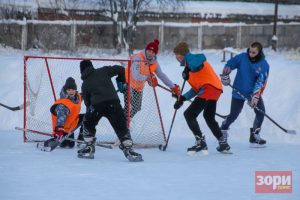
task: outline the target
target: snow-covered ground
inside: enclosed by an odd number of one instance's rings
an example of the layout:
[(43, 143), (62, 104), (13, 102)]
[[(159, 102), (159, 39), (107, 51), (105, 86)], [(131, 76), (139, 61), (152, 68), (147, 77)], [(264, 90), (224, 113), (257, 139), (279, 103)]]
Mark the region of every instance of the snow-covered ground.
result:
[[(33, 143), (23, 143), (21, 133), (13, 130), (15, 126), (22, 126), (22, 111), (12, 112), (0, 106), (0, 200), (71, 199), (171, 199), (207, 200), (226, 199), (230, 200), (237, 199), (290, 199), (295, 200), (300, 198), (300, 135), (287, 135), (266, 118), (264, 122), (261, 134), (268, 142), (267, 148), (261, 149), (250, 149), (248, 142), (249, 132), (254, 116), (253, 111), (246, 105), (238, 120), (231, 126), (229, 142), (232, 147), (233, 155), (225, 155), (217, 153), (215, 149), (217, 143), (200, 115), (198, 121), (208, 140), (209, 155), (186, 156), (186, 148), (194, 144), (193, 137), (187, 126), (183, 116), (183, 112), (189, 103), (185, 104), (178, 112), (172, 132), (168, 149), (164, 152), (154, 149), (138, 149), (143, 155), (145, 161), (141, 163), (129, 163), (118, 149), (110, 149), (96, 148), (95, 160), (83, 160), (76, 157), (76, 149), (57, 149), (50, 153), (38, 151)], [(300, 133), (300, 91), (298, 87), (300, 80), (300, 60), (288, 60), (290, 52), (280, 52), (276, 53), (266, 49), (265, 53), (270, 66), (270, 75), (264, 98), (267, 112), (274, 120), (287, 129), (293, 129)], [(0, 102), (13, 106), (23, 104), (23, 55), (47, 55), (37, 50), (24, 52), (7, 48), (0, 48)], [(293, 192), (289, 194), (255, 194), (255, 171), (293, 171)], [(173, 54), (163, 53), (158, 58), (164, 72), (175, 82), (182, 86), (181, 70)], [(173, 99), (163, 90), (157, 89), (165, 126), (168, 132), (173, 112)], [(105, 57), (126, 58), (126, 54), (112, 56), (92, 50), (71, 55), (66, 52), (56, 52), (46, 54), (56, 56)], [(220, 62), (222, 58), (222, 52), (218, 50), (206, 50), (204, 52), (217, 73), (221, 72), (224, 63)], [(218, 104), (217, 112), (221, 114), (228, 114), (230, 106), (231, 91), (226, 86)], [(218, 122), (222, 122), (221, 118), (217, 118)]]

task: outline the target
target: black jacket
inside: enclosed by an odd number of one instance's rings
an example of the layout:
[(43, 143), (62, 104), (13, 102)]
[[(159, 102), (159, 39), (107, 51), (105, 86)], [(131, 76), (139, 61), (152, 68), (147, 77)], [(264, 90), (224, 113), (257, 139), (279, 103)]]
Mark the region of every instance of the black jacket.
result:
[(82, 96), (85, 104), (88, 108), (91, 105), (95, 106), (97, 104), (109, 101), (120, 101), (114, 86), (112, 82), (111, 78), (118, 75), (117, 80), (125, 83), (125, 68), (118, 65), (112, 66), (106, 66), (96, 69), (89, 67), (84, 70), (81, 75), (81, 79), (83, 80), (81, 91), (82, 89)]

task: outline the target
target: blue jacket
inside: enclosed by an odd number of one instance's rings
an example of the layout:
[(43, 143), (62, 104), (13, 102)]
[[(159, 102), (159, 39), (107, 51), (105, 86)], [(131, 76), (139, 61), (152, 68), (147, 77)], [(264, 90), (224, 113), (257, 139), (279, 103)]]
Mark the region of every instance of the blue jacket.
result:
[[(252, 95), (258, 92), (261, 94), (266, 84), (269, 72), (269, 65), (262, 54), (262, 58), (258, 61), (254, 63), (250, 61), (247, 53), (242, 53), (232, 58), (226, 63), (225, 67), (230, 67), (231, 70), (237, 69), (237, 73), (234, 80), (233, 86), (237, 89), (249, 99), (250, 99)], [(237, 93), (233, 91), (232, 94), (234, 98), (239, 99), (243, 99)]]

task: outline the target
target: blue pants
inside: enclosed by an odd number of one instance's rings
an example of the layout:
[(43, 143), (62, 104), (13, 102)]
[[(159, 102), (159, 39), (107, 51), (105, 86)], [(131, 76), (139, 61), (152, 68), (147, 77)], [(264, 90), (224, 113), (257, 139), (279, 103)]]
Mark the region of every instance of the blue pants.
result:
[[(241, 112), (243, 108), (244, 104), (244, 100), (240, 99), (235, 99), (237, 98), (232, 97), (230, 113), (222, 123), (221, 128), (221, 130), (228, 130), (230, 126), (237, 118)], [(255, 119), (253, 125), (253, 129), (256, 130), (257, 128), (261, 128), (264, 119), (264, 115), (260, 112), (255, 109), (254, 108), (255, 115), (256, 113)], [(261, 96), (258, 102), (257, 107), (258, 108), (265, 112), (265, 109), (262, 97)]]

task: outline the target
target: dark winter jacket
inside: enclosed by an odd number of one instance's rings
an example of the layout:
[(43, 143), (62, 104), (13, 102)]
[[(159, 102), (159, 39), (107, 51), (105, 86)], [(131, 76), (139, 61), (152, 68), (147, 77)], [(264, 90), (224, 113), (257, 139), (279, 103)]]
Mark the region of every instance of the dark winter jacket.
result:
[(116, 65), (112, 66), (106, 66), (96, 69), (89, 67), (84, 70), (81, 75), (81, 79), (83, 80), (81, 91), (82, 89), (82, 96), (85, 104), (88, 108), (91, 104), (94, 106), (101, 103), (109, 101), (120, 101), (114, 86), (112, 82), (111, 78), (118, 75), (117, 79), (121, 82), (125, 82), (125, 69), (121, 66)]

